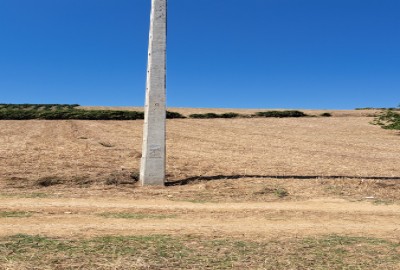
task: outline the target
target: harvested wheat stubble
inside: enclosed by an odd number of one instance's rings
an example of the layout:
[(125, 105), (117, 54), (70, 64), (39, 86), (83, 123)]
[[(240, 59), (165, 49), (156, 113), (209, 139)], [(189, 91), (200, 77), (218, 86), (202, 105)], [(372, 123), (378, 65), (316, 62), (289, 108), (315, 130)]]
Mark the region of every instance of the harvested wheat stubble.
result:
[[(333, 176), (350, 177), (400, 177), (400, 141), (395, 132), (386, 131), (369, 124), (370, 118), (354, 117), (337, 118), (267, 119), (253, 119), (173, 120), (168, 122), (168, 157), (167, 170), (169, 182), (193, 177), (214, 176), (241, 176), (288, 177), (316, 176), (325, 177)], [(18, 178), (33, 181), (45, 177), (74, 178), (88, 178), (97, 181), (121, 171), (138, 172), (141, 153), (142, 121), (50, 121), (32, 121), (0, 121), (0, 144), (4, 146), (0, 150), (0, 179)]]
[[(280, 197), (286, 200), (314, 198), (320, 196), (338, 196), (359, 200), (370, 196), (374, 202), (391, 203), (399, 200), (400, 152), (400, 141), (396, 132), (384, 130), (369, 124), (369, 118), (355, 117), (336, 118), (266, 119), (254, 119), (172, 120), (168, 122), (168, 190), (175, 190), (178, 194), (175, 199), (202, 201), (274, 200)], [(141, 156), (142, 121), (35, 121), (0, 121), (0, 143), (3, 147), (0, 151), (0, 184), (3, 190), (10, 189), (20, 192), (41, 194), (52, 191), (67, 194), (66, 189), (92, 187), (82, 193), (79, 189), (72, 192), (84, 196), (91, 193), (98, 194), (107, 189), (133, 190), (135, 184)], [(152, 191), (134, 189), (134, 196), (143, 197), (153, 195)], [(161, 191), (155, 191), (156, 195), (167, 196)], [(208, 183), (196, 185), (194, 189), (189, 185), (195, 183)]]

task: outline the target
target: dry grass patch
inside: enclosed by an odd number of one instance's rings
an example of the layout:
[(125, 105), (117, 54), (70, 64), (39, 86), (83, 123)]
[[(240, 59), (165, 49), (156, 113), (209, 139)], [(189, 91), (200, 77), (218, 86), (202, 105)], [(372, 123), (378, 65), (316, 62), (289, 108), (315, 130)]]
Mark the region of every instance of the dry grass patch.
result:
[(236, 179), (227, 179), (195, 181), (182, 186), (176, 186), (170, 187), (164, 190), (136, 190), (134, 195), (148, 194), (154, 192), (154, 196), (164, 197), (174, 200), (205, 202), (256, 202), (306, 200), (318, 198), (339, 198), (354, 201), (368, 200), (372, 202), (377, 200), (388, 201), (395, 203), (400, 203), (400, 181), (396, 180), (373, 180), (351, 179), (346, 178), (340, 179), (319, 178), (299, 180), (300, 179), (254, 178), (240, 178)]
[(170, 236), (162, 235), (121, 237), (117, 236), (102, 237), (90, 239), (72, 240), (55, 239), (39, 236), (18, 235), (0, 239), (0, 269), (5, 269), (9, 264), (18, 266), (18, 269), (165, 269), (277, 269), (398, 269), (400, 262), (399, 243), (375, 238), (356, 237), (335, 235), (271, 241), (257, 241), (217, 238), (201, 238), (194, 236)]
[(194, 177), (189, 181), (167, 182), (167, 188), (142, 188), (137, 183), (139, 178), (137, 172), (124, 170), (101, 175), (96, 178), (91, 176), (66, 178), (56, 177), (47, 177), (32, 182), (27, 180), (19, 182), (12, 180), (5, 181), (2, 196), (19, 196), (25, 198), (66, 197), (109, 196), (126, 197), (138, 199), (166, 199), (176, 201), (185, 201), (197, 203), (238, 202), (262, 202), (285, 201), (298, 201), (319, 198), (339, 198), (351, 201), (368, 201), (378, 204), (400, 204), (400, 180), (380, 180), (349, 178), (308, 177), (310, 179), (278, 178), (264, 178), (260, 176), (249, 178), (245, 176), (229, 179), (229, 177), (199, 178)]
[(24, 192), (4, 193), (0, 193), (0, 198), (46, 198), (53, 197), (53, 194), (40, 192), (31, 192), (27, 191), (29, 192)]
[(30, 212), (16, 211), (0, 211), (0, 218), (24, 218), (32, 216)]

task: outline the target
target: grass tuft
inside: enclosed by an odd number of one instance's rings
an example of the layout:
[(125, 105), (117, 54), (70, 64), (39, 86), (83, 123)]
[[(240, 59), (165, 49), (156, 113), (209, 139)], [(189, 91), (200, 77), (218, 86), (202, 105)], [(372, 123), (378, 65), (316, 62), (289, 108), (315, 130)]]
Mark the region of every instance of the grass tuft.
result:
[(266, 187), (261, 190), (254, 193), (256, 195), (264, 195), (273, 194), (279, 198), (283, 198), (289, 196), (289, 192), (284, 188), (279, 187), (275, 188), (272, 188)]

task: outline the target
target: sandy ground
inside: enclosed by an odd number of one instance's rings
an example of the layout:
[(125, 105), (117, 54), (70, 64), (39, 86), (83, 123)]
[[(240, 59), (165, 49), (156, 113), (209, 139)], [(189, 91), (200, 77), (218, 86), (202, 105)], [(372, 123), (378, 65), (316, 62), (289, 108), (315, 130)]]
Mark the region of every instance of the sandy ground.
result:
[[(0, 121), (0, 213), (29, 212), (29, 217), (0, 218), (0, 236), (22, 233), (66, 237), (88, 237), (96, 235), (174, 234), (223, 235), (234, 237), (292, 237), (332, 233), (400, 239), (400, 138), (398, 132), (385, 130), (369, 124), (371, 118), (359, 116), (346, 117), (287, 119), (230, 119), (198, 120), (188, 119), (168, 121), (168, 160), (167, 169), (169, 186), (165, 188), (139, 188), (130, 176), (138, 170), (141, 153), (142, 121)], [(165, 218), (144, 218), (138, 219), (104, 218), (101, 213), (130, 213), (166, 215)], [(60, 181), (49, 188), (38, 185), (44, 177), (56, 178)], [(280, 197), (282, 190), (288, 193)]]

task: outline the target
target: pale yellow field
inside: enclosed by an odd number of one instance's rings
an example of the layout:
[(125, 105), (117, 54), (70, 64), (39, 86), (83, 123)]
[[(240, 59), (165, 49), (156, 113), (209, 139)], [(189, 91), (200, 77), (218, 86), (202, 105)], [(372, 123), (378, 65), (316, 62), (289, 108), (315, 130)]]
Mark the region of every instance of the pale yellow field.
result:
[[(169, 181), (181, 180), (190, 177), (223, 175), (227, 176), (240, 175), (258, 175), (266, 178), (280, 176), (298, 176), (387, 177), (400, 177), (400, 141), (397, 132), (384, 130), (369, 123), (372, 119), (364, 117), (332, 117), (327, 118), (273, 119), (216, 119), (212, 120), (178, 119), (168, 121), (167, 143), (168, 153), (167, 172)], [(142, 121), (1, 121), (0, 140), (2, 147), (0, 151), (1, 166), (0, 179), (4, 180), (15, 177), (32, 181), (46, 176), (71, 177), (87, 177), (93, 180), (126, 170), (131, 171), (138, 171), (141, 153)]]

